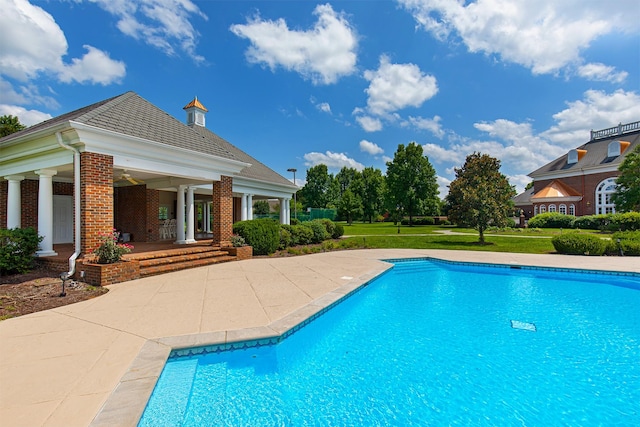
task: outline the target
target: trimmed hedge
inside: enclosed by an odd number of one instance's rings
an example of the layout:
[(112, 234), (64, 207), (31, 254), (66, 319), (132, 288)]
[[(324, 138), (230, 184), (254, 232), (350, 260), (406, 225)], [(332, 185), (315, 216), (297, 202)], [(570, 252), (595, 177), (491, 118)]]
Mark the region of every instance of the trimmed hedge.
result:
[[(418, 217), (411, 219), (413, 220), (412, 225), (435, 225), (435, 219), (432, 217)], [(409, 225), (409, 220), (408, 218), (404, 218), (400, 221), (402, 225)]]
[(566, 233), (561, 235), (553, 237), (551, 241), (557, 252), (562, 254), (587, 255), (599, 256), (604, 254), (608, 249), (609, 245), (607, 241), (595, 236), (576, 233)]
[(40, 243), (44, 238), (38, 235), (36, 231), (32, 226), (27, 228), (0, 229), (0, 274), (26, 273), (33, 268), (33, 261), (35, 253), (38, 249)]
[(317, 244), (322, 242), (330, 237), (330, 235), (327, 230), (322, 220), (318, 219), (306, 222), (303, 222), (302, 225), (308, 227), (312, 230), (313, 234), (312, 241), (311, 243)]
[(535, 216), (528, 221), (528, 226), (531, 228), (573, 228), (572, 225), (576, 217), (558, 213), (553, 212), (547, 213), (539, 214)]
[[(621, 249), (624, 256), (640, 256), (640, 229), (635, 231), (627, 231), (617, 232), (613, 234), (607, 252), (612, 255), (619, 255)], [(619, 245), (618, 240), (620, 240)]]
[(274, 253), (277, 249), (280, 243), (280, 235), (278, 222), (269, 218), (257, 219), (237, 222), (233, 226), (233, 232), (244, 238), (248, 245), (252, 246), (254, 255), (268, 255)]

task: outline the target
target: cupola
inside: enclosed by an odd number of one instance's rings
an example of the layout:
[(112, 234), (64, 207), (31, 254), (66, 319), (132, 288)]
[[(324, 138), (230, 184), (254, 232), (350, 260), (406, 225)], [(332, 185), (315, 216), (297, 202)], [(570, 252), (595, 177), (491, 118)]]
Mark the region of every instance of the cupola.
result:
[(209, 111), (204, 106), (198, 99), (197, 95), (193, 100), (184, 107), (183, 108), (187, 114), (187, 125), (196, 125), (200, 126), (205, 127), (205, 113)]

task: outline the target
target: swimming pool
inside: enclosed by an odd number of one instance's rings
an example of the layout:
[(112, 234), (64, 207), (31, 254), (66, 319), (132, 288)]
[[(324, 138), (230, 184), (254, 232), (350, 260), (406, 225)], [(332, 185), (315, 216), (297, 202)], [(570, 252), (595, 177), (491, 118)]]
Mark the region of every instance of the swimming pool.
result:
[(591, 274), (540, 269), (471, 265), (433, 260), (397, 261), (395, 267), (277, 344), (261, 345), (233, 351), (219, 351), (214, 347), (197, 356), (170, 357), (140, 421), (139, 426), (180, 425), (188, 426), (349, 425), (640, 425), (640, 279), (633, 275)]

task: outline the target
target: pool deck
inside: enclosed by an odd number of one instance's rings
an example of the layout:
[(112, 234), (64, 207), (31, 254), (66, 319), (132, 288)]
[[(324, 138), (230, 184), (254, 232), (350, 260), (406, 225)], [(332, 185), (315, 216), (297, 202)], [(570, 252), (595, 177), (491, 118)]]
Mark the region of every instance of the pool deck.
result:
[(640, 259), (627, 257), (596, 257), (460, 251), (387, 249), (342, 251), (285, 258), (260, 258), (193, 269), (111, 285), (107, 294), (94, 299), (0, 322), (0, 426), (135, 426), (170, 349), (278, 335), (385, 271), (391, 265), (380, 260), (396, 258), (431, 257), (445, 260), (516, 265), (633, 272), (640, 273)]

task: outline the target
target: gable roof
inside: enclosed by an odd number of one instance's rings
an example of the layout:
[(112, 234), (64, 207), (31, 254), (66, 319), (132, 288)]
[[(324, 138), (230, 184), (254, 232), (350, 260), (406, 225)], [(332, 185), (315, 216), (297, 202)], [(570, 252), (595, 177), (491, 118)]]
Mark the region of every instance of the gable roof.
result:
[(576, 190), (575, 189), (559, 180), (553, 180), (552, 182), (542, 189), (536, 193), (531, 198), (532, 200), (546, 198), (555, 198), (570, 197), (581, 196), (581, 193)]
[(254, 180), (262, 181), (289, 186), (292, 188), (297, 188), (293, 183), (254, 158), (244, 152), (219, 136), (210, 130), (204, 127), (196, 125), (190, 125), (190, 128), (204, 137), (209, 140), (215, 141), (219, 145), (233, 154), (235, 158), (246, 163), (250, 163), (250, 167), (246, 167), (236, 176), (239, 176)]
[[(626, 155), (634, 150), (640, 143), (640, 130), (634, 130), (634, 131), (617, 135), (613, 135), (600, 139), (592, 140), (578, 147), (577, 150), (585, 150), (584, 155), (580, 155), (577, 162), (572, 164), (568, 163), (568, 156), (566, 154), (546, 164), (533, 172), (529, 173), (529, 176), (534, 178), (555, 173), (571, 174), (571, 172), (582, 173), (583, 169), (612, 168), (617, 169)], [(614, 141), (625, 141), (630, 143), (620, 155), (613, 157), (608, 157), (608, 145)]]
[(217, 144), (215, 140), (209, 140), (200, 134), (133, 92), (130, 91), (118, 96), (101, 101), (40, 123), (0, 139), (0, 145), (40, 131), (45, 131), (66, 122), (76, 122), (98, 128), (179, 148), (232, 160), (239, 160), (227, 148)]

